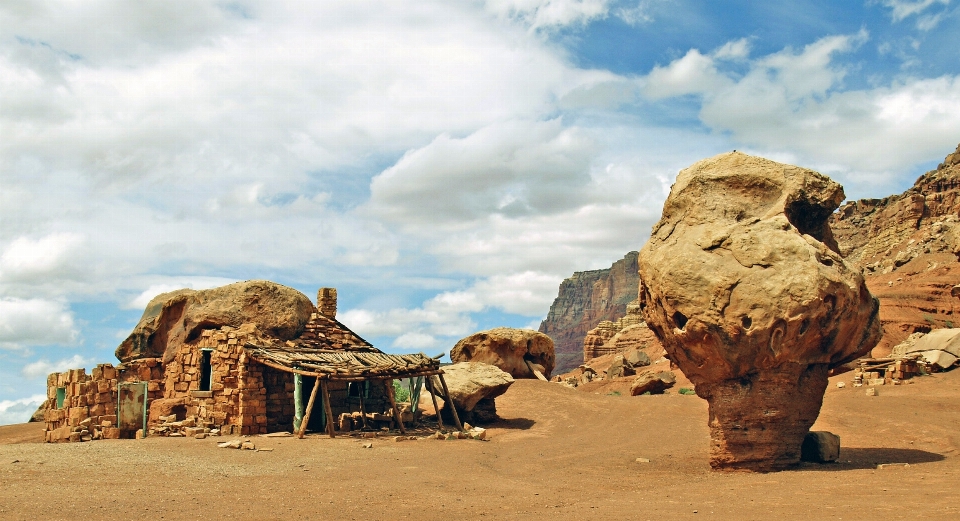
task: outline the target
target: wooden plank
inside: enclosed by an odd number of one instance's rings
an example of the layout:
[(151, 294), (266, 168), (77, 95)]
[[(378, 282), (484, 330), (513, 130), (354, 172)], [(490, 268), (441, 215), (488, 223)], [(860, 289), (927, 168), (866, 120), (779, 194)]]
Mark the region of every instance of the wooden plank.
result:
[(326, 420), (326, 429), (330, 438), (335, 438), (334, 428), (333, 423), (334, 423), (327, 381), (325, 380), (321, 380), (321, 388), (323, 392), (323, 397)]
[(530, 371), (540, 380), (545, 382), (548, 381), (545, 377), (540, 371), (536, 370), (528, 360), (524, 359), (525, 363)]
[(394, 418), (398, 425), (401, 434), (406, 434), (405, 428), (402, 421), (397, 404), (396, 403), (395, 394), (392, 382), (392, 380), (388, 381), (385, 381), (387, 392), (388, 398), (390, 402)]
[(456, 408), (455, 404), (450, 396), (449, 391), (445, 382), (442, 372), (437, 375), (441, 383), (445, 399), (451, 410), (455, 424), (459, 431), (463, 431), (464, 430), (459, 418)]
[(294, 404), (295, 408), (294, 419), (294, 424), (293, 426), (298, 432), (303, 424), (304, 410), (302, 400), (302, 375), (296, 374), (294, 376)]
[(308, 402), (307, 407), (299, 428), (298, 435), (298, 439), (303, 439), (313, 408), (318, 389), (322, 380), (316, 377)]

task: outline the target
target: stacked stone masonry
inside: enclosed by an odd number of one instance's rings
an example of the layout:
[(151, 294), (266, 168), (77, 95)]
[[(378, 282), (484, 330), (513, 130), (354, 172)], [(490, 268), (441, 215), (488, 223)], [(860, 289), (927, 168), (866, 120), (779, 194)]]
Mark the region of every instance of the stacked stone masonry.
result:
[[(127, 382), (146, 382), (148, 403), (147, 435), (182, 435), (184, 421), (206, 433), (253, 434), (293, 430), (295, 385), (293, 374), (261, 364), (248, 356), (244, 349), (246, 343), (263, 343), (265, 339), (253, 324), (245, 324), (238, 328), (227, 326), (202, 331), (197, 338), (184, 344), (169, 363), (164, 364), (161, 358), (136, 359), (116, 366), (101, 363), (88, 375), (83, 368), (48, 375), (48, 397), (45, 414), (47, 442), (87, 441), (97, 439), (133, 438), (144, 433), (122, 431), (117, 427), (118, 385)], [(360, 409), (361, 392), (367, 412), (379, 413), (390, 406), (385, 387), (391, 380), (375, 380), (367, 382), (330, 382), (329, 387), (334, 423), (340, 415), (354, 413)], [(315, 312), (298, 341), (300, 345), (323, 341), (346, 349), (372, 347), (329, 316)], [(319, 398), (310, 419), (310, 429), (318, 430), (324, 416)], [(305, 404), (315, 381), (312, 377), (303, 377), (302, 397)]]

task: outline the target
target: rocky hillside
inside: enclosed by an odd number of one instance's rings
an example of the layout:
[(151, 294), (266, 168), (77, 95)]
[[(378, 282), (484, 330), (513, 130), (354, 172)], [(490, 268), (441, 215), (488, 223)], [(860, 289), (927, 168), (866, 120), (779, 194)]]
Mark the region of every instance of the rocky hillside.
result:
[(587, 333), (603, 320), (617, 320), (626, 314), (627, 304), (636, 299), (639, 282), (637, 258), (638, 252), (633, 251), (607, 269), (577, 272), (561, 283), (558, 296), (553, 303), (545, 320), (541, 323), (539, 331), (551, 337), (555, 341), (556, 365), (554, 373), (562, 373), (576, 367), (583, 362), (583, 341)]
[(847, 203), (833, 215), (830, 225), (844, 256), (863, 267), (869, 289), (881, 302), (880, 315), (885, 336), (873, 352), (874, 356), (883, 356), (913, 332), (959, 326), (960, 300), (950, 295), (953, 286), (960, 283), (960, 263), (957, 256), (960, 251), (960, 146), (938, 168), (923, 175), (904, 193), (880, 199), (867, 199)]

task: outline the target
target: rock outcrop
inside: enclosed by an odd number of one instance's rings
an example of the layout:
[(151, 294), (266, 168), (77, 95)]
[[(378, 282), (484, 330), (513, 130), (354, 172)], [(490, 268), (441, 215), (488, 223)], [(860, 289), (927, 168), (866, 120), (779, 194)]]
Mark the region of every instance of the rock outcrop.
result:
[(141, 358), (163, 358), (164, 363), (169, 363), (183, 344), (196, 339), (204, 329), (216, 329), (224, 326), (239, 327), (244, 324), (255, 324), (261, 333), (283, 341), (298, 337), (316, 309), (308, 297), (296, 290), (270, 281), (253, 280), (205, 290), (184, 289), (159, 295), (150, 301), (134, 331), (120, 344), (115, 354), (122, 363)]
[(938, 168), (923, 175), (904, 193), (880, 199), (866, 199), (847, 203), (831, 216), (830, 224), (844, 257), (863, 267), (869, 289), (881, 302), (880, 315), (884, 336), (872, 353), (877, 357), (887, 356), (892, 348), (913, 333), (960, 326), (960, 302), (954, 296), (953, 289), (960, 277), (960, 266), (956, 256), (960, 249), (960, 146), (958, 151), (950, 154)]
[[(507, 373), (494, 366), (478, 362), (462, 362), (442, 367), (450, 398), (456, 407), (462, 421), (474, 423), (488, 423), (497, 419), (496, 415), (495, 398), (503, 394), (514, 383), (514, 378)], [(442, 387), (437, 377), (433, 377), (432, 383), (433, 387), (438, 393), (442, 393)], [(444, 406), (440, 408), (442, 414)]]
[(584, 339), (583, 352), (583, 363), (587, 363), (593, 359), (609, 355), (623, 354), (632, 351), (649, 351), (648, 355), (653, 356), (663, 349), (659, 341), (643, 320), (640, 310), (639, 302), (635, 300), (628, 305), (625, 316), (615, 321), (602, 321), (593, 329), (589, 331)]
[(670, 358), (696, 386), (697, 395), (708, 399), (712, 467), (720, 469), (774, 470), (798, 463), (802, 441), (819, 414), (829, 369), (867, 354), (880, 338), (879, 305), (868, 290), (858, 267), (849, 266), (840, 254), (827, 220), (844, 198), (842, 186), (813, 171), (735, 152), (705, 159), (680, 172), (649, 240), (638, 255), (641, 275), (640, 306), (649, 327), (657, 334)]
[(637, 252), (630, 252), (607, 269), (577, 272), (561, 283), (558, 295), (554, 301), (545, 320), (541, 324), (539, 330), (554, 339), (556, 358), (556, 373), (568, 372), (583, 362), (583, 341), (588, 331), (594, 328), (603, 320), (617, 320), (626, 314), (627, 304), (636, 299), (639, 281), (637, 259)]
[(476, 333), (460, 340), (450, 351), (451, 362), (479, 362), (495, 366), (515, 378), (538, 378), (531, 370), (537, 369), (545, 378), (549, 378), (555, 364), (554, 342), (549, 336), (533, 330), (502, 327)]
[(676, 375), (670, 371), (662, 371), (654, 373), (648, 373), (641, 375), (635, 379), (630, 388), (630, 393), (633, 397), (648, 393), (653, 394), (661, 394), (676, 383)]

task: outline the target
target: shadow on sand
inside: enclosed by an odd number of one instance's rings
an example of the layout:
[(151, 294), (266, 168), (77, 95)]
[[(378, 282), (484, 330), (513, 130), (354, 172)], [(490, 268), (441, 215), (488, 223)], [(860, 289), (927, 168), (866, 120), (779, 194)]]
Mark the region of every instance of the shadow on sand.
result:
[(531, 428), (535, 425), (536, 421), (531, 419), (523, 418), (502, 419), (502, 418), (492, 424), (486, 426), (489, 427), (522, 430), (526, 430)]
[(878, 448), (850, 448), (842, 447), (840, 454), (840, 460), (835, 463), (820, 464), (812, 463), (801, 463), (797, 470), (835, 471), (865, 469), (873, 469), (882, 464), (908, 464), (912, 465), (946, 460), (944, 455), (916, 449)]

